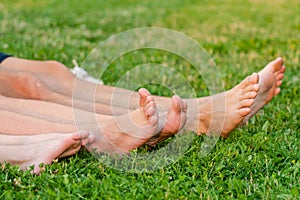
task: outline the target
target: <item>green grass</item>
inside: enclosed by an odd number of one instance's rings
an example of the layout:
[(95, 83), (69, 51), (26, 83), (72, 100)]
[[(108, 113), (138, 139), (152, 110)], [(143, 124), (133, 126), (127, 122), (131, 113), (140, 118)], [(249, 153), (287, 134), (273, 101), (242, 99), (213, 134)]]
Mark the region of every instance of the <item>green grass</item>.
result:
[[(192, 1), (161, 1), (157, 3), (152, 0), (136, 1), (132, 0), (116, 1), (42, 1), (32, 0), (12, 1), (0, 1), (0, 51), (31, 59), (52, 59), (57, 60), (71, 67), (73, 58), (81, 62), (98, 43), (112, 35), (132, 28), (153, 26), (170, 28), (184, 33), (198, 41), (209, 53), (218, 66), (226, 88), (230, 88), (243, 79), (246, 75), (258, 70), (268, 62), (278, 56), (284, 57), (287, 70), (281, 93), (244, 127), (235, 130), (227, 140), (220, 139), (209, 155), (202, 158), (199, 153), (203, 137), (196, 138), (187, 153), (173, 164), (152, 173), (126, 173), (104, 166), (88, 153), (83, 151), (77, 155), (46, 167), (46, 171), (39, 176), (32, 175), (28, 172), (22, 172), (18, 168), (3, 164), (0, 170), (0, 198), (14, 199), (25, 198), (73, 199), (78, 198), (133, 199), (299, 199), (300, 195), (300, 127), (300, 97), (299, 93), (300, 79), (300, 17), (299, 12), (300, 2), (296, 0), (285, 1), (281, 0), (249, 0), (245, 1), (231, 0), (218, 1), (214, 0)], [(106, 78), (106, 82), (113, 83), (123, 69), (119, 69)], [(137, 62), (134, 55), (129, 56), (125, 60), (117, 61), (134, 66)], [(159, 63), (164, 61), (164, 54), (147, 52)], [(157, 94), (170, 94), (162, 88), (153, 86), (151, 91)], [(192, 80), (193, 86), (198, 90), (206, 88), (196, 80)], [(179, 62), (178, 67), (186, 64)], [(175, 57), (172, 62), (177, 63)]]

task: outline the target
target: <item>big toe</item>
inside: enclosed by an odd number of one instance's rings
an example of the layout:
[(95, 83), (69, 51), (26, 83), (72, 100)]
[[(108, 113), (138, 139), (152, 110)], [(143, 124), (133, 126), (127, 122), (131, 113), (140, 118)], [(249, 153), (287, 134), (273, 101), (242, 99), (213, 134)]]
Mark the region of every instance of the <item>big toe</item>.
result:
[(258, 83), (259, 79), (259, 77), (257, 73), (253, 73), (253, 74), (244, 79), (238, 86), (240, 89), (244, 89), (257, 83)]
[(90, 133), (87, 131), (82, 130), (77, 132), (76, 132), (72, 134), (72, 139), (76, 141), (77, 140), (83, 140), (87, 138), (88, 138)]
[(156, 106), (156, 104), (153, 97), (152, 96), (148, 96), (146, 99), (146, 103), (144, 109), (145, 116), (146, 116), (149, 121), (151, 125), (156, 125), (158, 121), (158, 112)]
[(90, 135), (85, 139), (81, 141), (81, 145), (84, 146), (88, 145), (92, 143), (96, 140), (96, 136), (94, 134), (90, 133)]
[(284, 62), (282, 58), (280, 57), (278, 57), (278, 58), (271, 62), (267, 65), (267, 69), (272, 70), (270, 71), (275, 72), (281, 69), (283, 65)]
[(248, 83), (252, 85), (253, 84), (254, 84), (258, 83), (259, 79), (259, 77), (258, 73), (253, 73), (253, 74), (249, 76)]
[(140, 104), (139, 102), (140, 106), (140, 107), (144, 107), (146, 103), (146, 100), (149, 95), (151, 95), (149, 91), (148, 90), (144, 88), (140, 88), (138, 92), (139, 92), (140, 98)]
[(182, 108), (184, 107), (184, 103), (181, 98), (177, 95), (174, 95), (172, 98), (172, 104), (171, 109), (172, 111), (177, 113), (181, 112)]

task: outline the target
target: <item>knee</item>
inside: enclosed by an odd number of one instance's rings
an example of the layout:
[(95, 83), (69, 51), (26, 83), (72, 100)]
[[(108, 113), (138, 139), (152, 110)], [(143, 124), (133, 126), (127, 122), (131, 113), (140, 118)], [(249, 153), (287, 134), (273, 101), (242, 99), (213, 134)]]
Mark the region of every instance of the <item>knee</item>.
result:
[(35, 99), (40, 100), (43, 98), (45, 98), (45, 92), (46, 88), (42, 81), (37, 77), (34, 75), (30, 73), (24, 72), (18, 72), (15, 81), (15, 89), (20, 93), (26, 97), (31, 99)]
[(15, 80), (19, 82), (17, 83), (23, 84), (27, 86), (28, 85), (36, 84), (36, 82), (39, 82), (39, 79), (33, 74), (29, 72), (25, 72), (22, 71), (18, 72), (16, 74)]

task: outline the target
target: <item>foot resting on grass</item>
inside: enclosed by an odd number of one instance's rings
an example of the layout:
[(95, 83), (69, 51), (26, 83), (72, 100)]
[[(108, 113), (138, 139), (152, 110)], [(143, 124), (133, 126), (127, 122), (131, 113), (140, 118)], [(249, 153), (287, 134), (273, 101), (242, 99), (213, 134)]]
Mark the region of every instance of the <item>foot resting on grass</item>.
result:
[[(96, 137), (96, 141), (93, 143), (87, 146), (87, 150), (98, 153), (121, 154), (126, 153), (130, 150), (134, 149), (142, 145), (150, 139), (155, 134), (160, 131), (158, 125), (158, 115), (154, 99), (146, 89), (143, 88), (139, 90), (140, 99), (139, 108), (134, 111), (131, 111), (130, 113), (119, 116), (114, 117), (106, 121), (99, 122), (100, 130), (96, 132), (101, 132)], [(90, 129), (87, 127), (88, 131)]]
[(255, 73), (245, 79), (239, 84), (232, 89), (223, 93), (212, 96), (209, 101), (199, 101), (199, 121), (197, 130), (197, 134), (205, 133), (208, 134), (216, 134), (221, 133), (221, 137), (228, 137), (231, 131), (241, 123), (245, 123), (275, 96), (281, 91), (279, 87), (282, 83), (282, 80), (284, 76), (285, 69), (282, 58), (278, 58), (271, 62), (257, 74)]
[(253, 105), (259, 89), (258, 80), (258, 74), (254, 73), (243, 80), (243, 81), (233, 88), (223, 93), (218, 94), (207, 98), (207, 100), (199, 102), (198, 111), (198, 115), (196, 115), (198, 122), (196, 130), (196, 134), (205, 134), (217, 136), (221, 134), (222, 137), (227, 137), (231, 131), (239, 125), (245, 117), (247, 115), (251, 112), (251, 106)]
[(255, 114), (265, 105), (269, 102), (270, 102), (272, 98), (280, 92), (280, 87), (282, 83), (282, 81), (284, 77), (284, 73), (286, 69), (284, 65), (283, 64), (283, 59), (281, 58), (277, 58), (277, 59), (271, 62), (258, 73), (259, 75), (259, 86), (260, 88), (257, 96), (255, 99), (254, 103), (251, 107), (251, 112), (244, 118), (243, 122), (245, 123)]
[(187, 109), (187, 103), (182, 100), (179, 96), (175, 95), (172, 97), (172, 101), (171, 106), (168, 111), (166, 115), (163, 112), (162, 115), (159, 119), (161, 126), (163, 127), (161, 131), (157, 134), (152, 137), (151, 138), (146, 144), (152, 146), (153, 146), (162, 141), (179, 132), (185, 124), (187, 119), (186, 115)]
[(28, 169), (30, 166), (34, 166), (33, 173), (39, 174), (41, 170), (38, 164), (51, 164), (54, 159), (60, 158), (73, 155), (83, 146), (94, 141), (95, 136), (86, 131), (81, 131), (73, 133), (62, 133), (42, 134), (38, 135), (22, 136), (15, 135), (13, 136), (0, 134), (0, 162), (7, 162), (13, 165), (18, 165), (24, 170)]

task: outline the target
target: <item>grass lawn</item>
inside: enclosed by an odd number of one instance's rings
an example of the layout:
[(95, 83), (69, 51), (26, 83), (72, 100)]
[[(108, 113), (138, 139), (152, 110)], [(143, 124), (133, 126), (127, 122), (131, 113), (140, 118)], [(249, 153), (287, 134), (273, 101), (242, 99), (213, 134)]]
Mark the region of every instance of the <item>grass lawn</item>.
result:
[[(233, 0), (212, 0), (162, 1), (158, 2), (151, 0), (138, 1), (132, 0), (114, 1), (89, 1), (69, 0), (63, 1), (12, 0), (8, 1), (0, 1), (0, 51), (29, 59), (53, 59), (72, 67), (72, 58), (81, 62), (98, 43), (112, 35), (130, 29), (140, 27), (163, 27), (180, 31), (193, 38), (205, 48), (215, 62), (227, 89), (232, 87), (249, 74), (260, 69), (271, 60), (279, 56), (284, 58), (287, 69), (281, 93), (257, 115), (251, 119), (248, 125), (235, 130), (228, 139), (220, 139), (212, 151), (205, 158), (198, 155), (204, 137), (197, 137), (189, 149), (181, 159), (166, 167), (150, 173), (134, 173), (122, 172), (102, 164), (88, 152), (82, 151), (76, 155), (46, 167), (46, 171), (39, 176), (32, 175), (4, 163), (0, 171), (0, 199), (40, 198), (63, 199), (97, 198), (102, 199), (250, 199), (300, 199), (300, 71), (300, 17), (299, 13), (300, 1), (296, 0), (247, 0), (243, 1)], [(133, 54), (126, 57), (125, 64), (134, 65), (141, 56), (137, 58)], [(146, 51), (158, 62), (164, 62), (165, 55)], [(149, 88), (154, 94), (168, 94), (163, 88), (153, 86)], [(106, 82), (113, 83), (121, 69), (106, 77)], [(203, 86), (194, 80), (192, 87), (200, 91)], [(179, 62), (178, 66), (185, 64)], [(191, 71), (188, 75), (193, 76)]]

